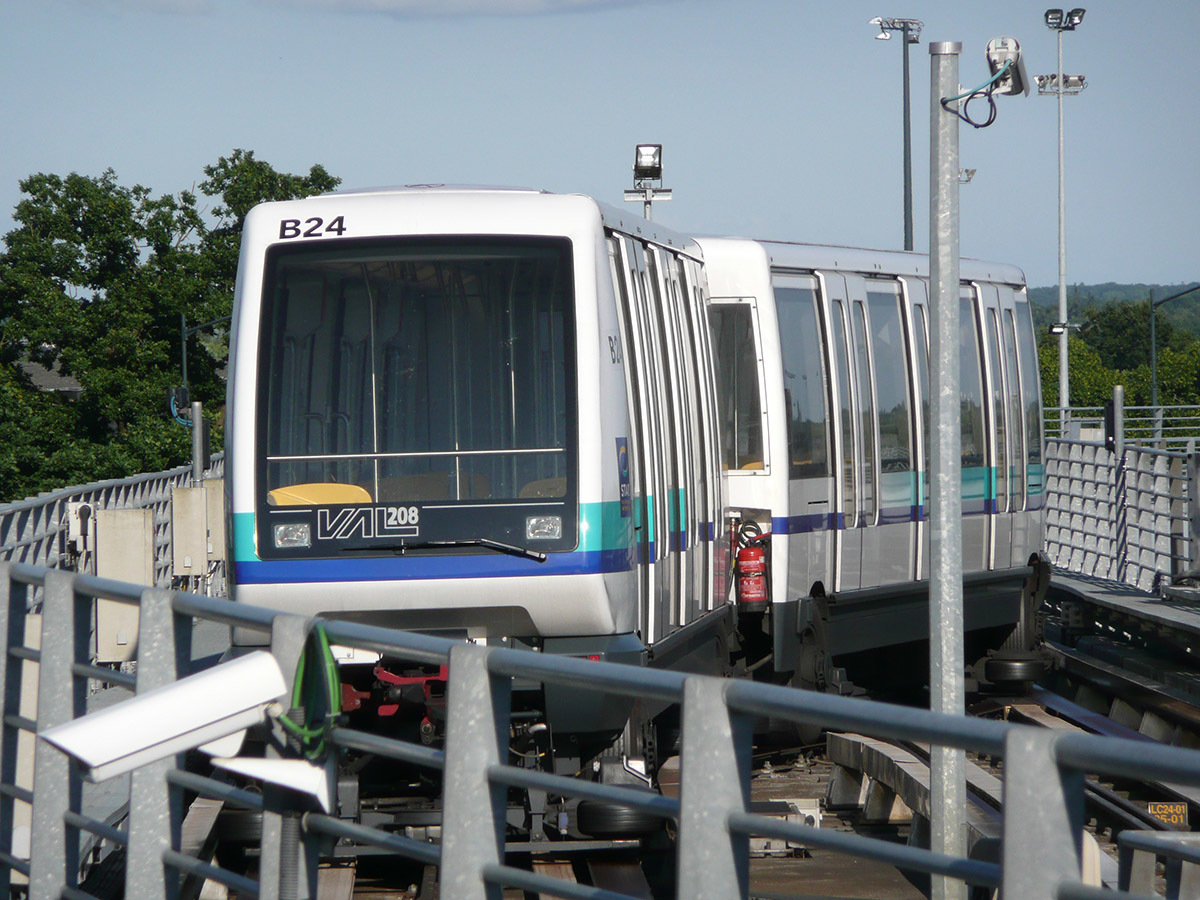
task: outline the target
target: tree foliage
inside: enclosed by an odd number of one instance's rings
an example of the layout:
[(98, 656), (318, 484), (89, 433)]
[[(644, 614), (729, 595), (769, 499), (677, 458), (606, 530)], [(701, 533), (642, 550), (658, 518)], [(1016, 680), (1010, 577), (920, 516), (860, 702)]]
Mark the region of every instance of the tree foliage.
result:
[[(1134, 300), (1089, 307), (1082, 315), (1080, 328), (1069, 337), (1070, 400), (1072, 407), (1099, 407), (1112, 399), (1113, 387), (1119, 384), (1125, 388), (1126, 404), (1130, 406), (1150, 406), (1152, 398), (1152, 380), (1149, 300)], [(1161, 405), (1195, 405), (1200, 402), (1200, 342), (1195, 334), (1158, 316), (1155, 328), (1157, 355), (1158, 400)], [(1038, 328), (1042, 338), (1039, 350), (1044, 403), (1049, 407), (1058, 406), (1058, 339)]]
[[(256, 202), (305, 196), (334, 189), (339, 181), (317, 164), (305, 176), (280, 173), (248, 151), (237, 150), (205, 168), (199, 194), (217, 202), (207, 215), (196, 192), (156, 195), (142, 185), (123, 186), (111, 169), (98, 176), (34, 174), (20, 182), (22, 194), (0, 258), (0, 499), (9, 501), (49, 488), (177, 466), (190, 458), (190, 434), (164, 414), (166, 391), (181, 382), (181, 316), (192, 326), (230, 315), (242, 221)], [(219, 423), (224, 400), (223, 343), (191, 340), (187, 353), (190, 391)], [(72, 379), (80, 388), (76, 399), (36, 389), (28, 366), (33, 363)]]

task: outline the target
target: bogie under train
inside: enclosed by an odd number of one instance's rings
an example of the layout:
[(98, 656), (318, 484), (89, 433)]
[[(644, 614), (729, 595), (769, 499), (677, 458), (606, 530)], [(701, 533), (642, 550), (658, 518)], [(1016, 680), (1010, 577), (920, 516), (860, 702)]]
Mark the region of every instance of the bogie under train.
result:
[[(852, 681), (925, 675), (924, 658), (911, 652), (928, 638), (928, 259), (918, 254), (681, 235), (583, 196), (521, 190), (420, 187), (333, 195), (259, 206), (246, 219), (237, 289), (227, 413), (232, 577), (236, 599), (272, 608), (562, 653), (711, 672), (739, 671), (827, 690), (852, 690)], [(961, 261), (963, 542), (968, 643), (979, 656), (1002, 645), (1019, 620), (1023, 584), (1042, 539), (1043, 467), (1037, 360), (1023, 274), (1012, 266)], [(603, 749), (625, 728), (627, 751), (645, 730), (625, 727), (630, 710), (595, 707), (549, 689), (534, 701), (556, 742)], [(429, 694), (439, 676), (347, 661), (345, 680), (365, 715)]]

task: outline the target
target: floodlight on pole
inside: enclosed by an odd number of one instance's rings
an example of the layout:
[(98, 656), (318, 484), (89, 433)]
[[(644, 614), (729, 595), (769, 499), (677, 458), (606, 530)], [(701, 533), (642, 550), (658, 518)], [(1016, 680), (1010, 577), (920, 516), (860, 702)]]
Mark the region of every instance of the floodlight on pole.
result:
[[(1063, 49), (1062, 36), (1065, 31), (1074, 31), (1084, 18), (1085, 8), (1074, 8), (1067, 11), (1057, 8), (1045, 10), (1045, 24), (1057, 33), (1058, 65), (1056, 75), (1035, 76), (1040, 95), (1053, 95), (1058, 97), (1058, 157), (1059, 191), (1058, 217), (1059, 221), (1059, 318), (1062, 323), (1068, 323), (1066, 288), (1065, 189), (1065, 165), (1062, 97), (1067, 94), (1077, 94), (1087, 86), (1083, 75), (1063, 76)], [(1064, 327), (1059, 334), (1059, 408), (1069, 409), (1070, 392), (1069, 377), (1069, 327)]]
[[(661, 187), (663, 169), (662, 162), (662, 144), (638, 144), (635, 148), (635, 161), (633, 166), (634, 180), (634, 189), (624, 191), (624, 200), (628, 202), (641, 201), (644, 206), (644, 218), (651, 220), (652, 203), (656, 200), (671, 200), (672, 191)], [(659, 186), (654, 186), (651, 182), (659, 181)]]
[(903, 100), (904, 234), (904, 250), (914, 249), (913, 238), (911, 127), (909, 56), (909, 44), (919, 43), (923, 22), (915, 19), (874, 17), (868, 24), (879, 26), (880, 32), (875, 38), (881, 40), (890, 40), (892, 31), (900, 31), (902, 36), (903, 66)]

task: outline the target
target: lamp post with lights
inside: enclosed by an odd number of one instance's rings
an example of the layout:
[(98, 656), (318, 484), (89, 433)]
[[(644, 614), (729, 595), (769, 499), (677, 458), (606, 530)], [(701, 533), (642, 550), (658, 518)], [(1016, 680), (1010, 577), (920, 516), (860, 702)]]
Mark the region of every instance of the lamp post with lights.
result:
[[(662, 144), (640, 144), (635, 147), (634, 180), (634, 188), (624, 190), (624, 200), (628, 202), (643, 201), (645, 219), (651, 220), (652, 203), (656, 200), (671, 200), (672, 190), (661, 188), (662, 176)], [(651, 182), (659, 182), (657, 187)]]
[(1150, 346), (1151, 368), (1151, 406), (1157, 408), (1159, 404), (1158, 388), (1157, 345), (1156, 329), (1157, 307), (1161, 305), (1200, 290), (1200, 284), (1161, 299), (1155, 300), (1153, 290), (1150, 294)]
[(913, 250), (912, 177), (910, 87), (909, 62), (909, 45), (919, 41), (923, 23), (917, 19), (876, 17), (868, 22), (879, 27), (881, 33), (875, 36), (879, 40), (890, 40), (892, 31), (901, 31), (903, 56), (903, 148), (904, 188), (904, 250)]
[(1056, 95), (1058, 99), (1058, 158), (1059, 192), (1058, 196), (1059, 254), (1059, 322), (1063, 327), (1059, 335), (1059, 408), (1069, 409), (1069, 370), (1068, 349), (1069, 325), (1066, 290), (1065, 209), (1063, 114), (1062, 100), (1065, 94), (1078, 94), (1087, 84), (1083, 75), (1063, 76), (1063, 32), (1075, 30), (1084, 18), (1085, 8), (1075, 8), (1068, 11), (1061, 9), (1048, 9), (1045, 13), (1045, 25), (1057, 32), (1058, 66), (1056, 75), (1035, 76), (1040, 95)]

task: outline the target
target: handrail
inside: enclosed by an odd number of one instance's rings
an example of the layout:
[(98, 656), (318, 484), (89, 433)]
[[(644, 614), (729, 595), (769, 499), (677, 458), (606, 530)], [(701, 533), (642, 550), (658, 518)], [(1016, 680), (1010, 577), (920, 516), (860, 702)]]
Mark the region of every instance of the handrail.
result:
[[(772, 836), (1001, 889), (1003, 895), (1042, 900), (1090, 894), (1080, 885), (1076, 804), (1081, 802), (1084, 771), (1200, 785), (1200, 752), (1174, 747), (1071, 734), (740, 680), (731, 680), (463, 642), (353, 623), (322, 622), (331, 641), (449, 669), (445, 748), (437, 749), (338, 725), (326, 736), (329, 747), (352, 747), (443, 771), (443, 828), (436, 844), (304, 809), (277, 792), (262, 806), (264, 819), (293, 817), (303, 834), (349, 839), (441, 868), (440, 895), (448, 900), (485, 900), (499, 883), (567, 896), (624, 898), (619, 894), (574, 886), (506, 865), (504, 842), (508, 787), (520, 787), (622, 805), (676, 821), (680, 897), (709, 900), (745, 895), (750, 835)], [(750, 813), (749, 797), (752, 723), (762, 716), (964, 749), (1005, 758), (1003, 858), (992, 863), (774, 820)], [(16, 797), (28, 786), (15, 783), (15, 734), (31, 728), (43, 729), (84, 711), (60, 701), (96, 672), (79, 668), (78, 613), (99, 596), (141, 603), (139, 689), (187, 674), (177, 670), (178, 647), (188, 642), (193, 618), (270, 631), (272, 652), (283, 672), (293, 672), (315, 621), (213, 598), (134, 586), (0, 562), (0, 634), (23, 635), (29, 594), (42, 588), (48, 605), (41, 622), (42, 657), (39, 666), (39, 709), (36, 723), (5, 706), (0, 747), (0, 831), (13, 829)], [(590, 691), (679, 703), (682, 715), (681, 786), (678, 801), (634, 787), (610, 785), (523, 768), (507, 755), (512, 680), (576, 685)], [(185, 871), (238, 887), (239, 893), (279, 896), (278, 884), (256, 884), (213, 863), (181, 854), (171, 843), (172, 785), (255, 808), (254, 794), (175, 768), (172, 758), (133, 772), (128, 824), (99, 830), (107, 843), (128, 835), (127, 895), (154, 900), (172, 895), (164, 872)], [(65, 824), (84, 828), (89, 814), (78, 807), (79, 773), (53, 745), (37, 742), (31, 851), (27, 862), (0, 848), (0, 891), (28, 870), (30, 900), (81, 895), (78, 849), (59, 838)], [(314, 896), (315, 886), (304, 883), (320, 841), (287, 842), (284, 828), (263, 826), (262, 859), (296, 858), (301, 896)], [(27, 668), (9, 652), (0, 654), (0, 696), (11, 705)]]

